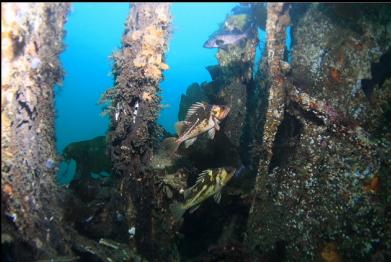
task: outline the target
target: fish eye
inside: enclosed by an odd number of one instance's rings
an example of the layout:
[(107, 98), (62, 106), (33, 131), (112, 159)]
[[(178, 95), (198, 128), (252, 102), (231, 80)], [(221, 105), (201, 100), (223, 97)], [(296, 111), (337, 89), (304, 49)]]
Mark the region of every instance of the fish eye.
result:
[(220, 39), (217, 39), (216, 42), (216, 44), (220, 45), (225, 43), (224, 42), (224, 41)]

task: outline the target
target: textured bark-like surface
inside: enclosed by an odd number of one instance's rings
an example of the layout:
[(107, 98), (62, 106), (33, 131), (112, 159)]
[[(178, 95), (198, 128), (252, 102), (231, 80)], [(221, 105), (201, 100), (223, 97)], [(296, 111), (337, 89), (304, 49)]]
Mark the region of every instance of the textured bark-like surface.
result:
[(291, 9), (293, 38), (291, 70), (284, 88), (286, 97), (282, 119), (278, 127), (271, 147), (272, 153), (268, 174), (261, 174), (257, 179), (252, 207), (249, 218), (247, 243), (255, 253), (262, 254), (273, 252), (278, 253), (283, 246), (285, 257), (293, 261), (331, 261), (356, 261), (388, 259), (390, 247), (389, 180), (391, 152), (389, 124), (390, 98), (391, 89), (390, 42), (391, 10), (389, 5), (360, 5), (359, 9), (353, 5), (311, 4), (306, 6), (293, 4)]
[[(2, 45), (1, 115), (2, 133), (1, 157), (2, 167), (2, 234), (11, 234), (17, 240), (24, 240), (36, 251), (35, 256), (47, 256), (68, 251), (65, 242), (66, 236), (63, 231), (61, 223), (62, 217), (58, 204), (58, 189), (55, 183), (55, 165), (56, 159), (54, 121), (54, 85), (62, 80), (63, 73), (60, 65), (59, 56), (63, 49), (64, 25), (69, 7), (68, 3), (1, 3)], [(14, 225), (17, 230), (10, 230), (10, 224)]]
[(269, 165), (272, 158), (272, 148), (277, 130), (283, 118), (286, 97), (285, 92), (286, 78), (282, 67), (284, 62), (285, 43), (286, 37), (286, 28), (290, 22), (288, 5), (283, 3), (269, 3), (267, 10), (267, 20), (266, 24), (267, 42), (267, 48), (268, 78), (270, 79), (270, 83), (268, 99), (268, 105), (263, 135), (263, 140), (264, 156), (261, 160), (259, 170), (260, 174), (266, 174), (269, 170)]
[(253, 170), (258, 171), (260, 160), (264, 151), (262, 147), (264, 130), (268, 105), (269, 83), (268, 73), (267, 54), (265, 51), (259, 65), (259, 70), (256, 74), (254, 81), (253, 88), (250, 90), (248, 102), (248, 112), (252, 113), (247, 114), (246, 123), (247, 127), (246, 128), (247, 133), (246, 136), (249, 142), (248, 142), (246, 150), (248, 155), (246, 158), (248, 162), (246, 164)]
[(224, 132), (234, 146), (239, 148), (241, 144), (240, 140), (245, 122), (247, 107), (247, 88), (251, 83), (253, 76), (253, 68), (256, 48), (258, 44), (258, 37), (256, 31), (256, 26), (252, 26), (252, 18), (248, 15), (236, 15), (228, 16), (224, 23), (223, 31), (228, 30), (239, 30), (243, 32), (247, 30), (248, 36), (243, 43), (239, 44), (229, 45), (226, 49), (220, 48), (217, 54), (217, 58), (219, 62), (220, 74), (216, 80), (221, 83), (220, 88), (217, 92), (213, 90), (215, 92), (214, 97), (215, 103), (221, 103), (230, 106), (231, 110), (228, 117), (225, 121), (224, 127)]
[(164, 62), (164, 55), (167, 50), (171, 17), (168, 3), (136, 3), (131, 5), (131, 9), (122, 41), (122, 48), (113, 55), (115, 63), (114, 67), (115, 87), (106, 93), (106, 98), (112, 99), (111, 128), (109, 135), (111, 155), (114, 176), (118, 177), (118, 188), (123, 201), (119, 203), (124, 214), (136, 213), (127, 217), (129, 228), (136, 227), (136, 243), (139, 253), (152, 260), (167, 259), (175, 259), (175, 249), (172, 245), (172, 232), (169, 221), (169, 214), (162, 215), (163, 193), (157, 190), (155, 183), (159, 182), (158, 174), (154, 173), (148, 166), (153, 152), (154, 137), (158, 129), (156, 122), (160, 107), (159, 84), (162, 78), (162, 70), (167, 70), (168, 66)]

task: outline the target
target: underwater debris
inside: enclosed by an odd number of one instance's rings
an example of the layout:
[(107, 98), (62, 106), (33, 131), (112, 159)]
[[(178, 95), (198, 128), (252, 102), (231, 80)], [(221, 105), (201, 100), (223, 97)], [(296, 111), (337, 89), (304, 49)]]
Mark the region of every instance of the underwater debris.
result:
[(70, 143), (71, 144), (67, 145), (63, 151), (64, 160), (69, 161), (73, 160), (77, 162), (76, 169), (76, 173), (74, 179), (75, 180), (79, 179), (86, 180), (90, 179), (91, 172), (97, 174), (104, 172), (111, 173), (112, 165), (110, 160), (110, 156), (106, 153), (107, 147), (106, 142), (106, 136), (99, 136), (92, 139), (88, 140)]
[(170, 209), (175, 219), (178, 220), (180, 219), (186, 210), (190, 209), (190, 213), (193, 213), (198, 208), (201, 203), (213, 195), (216, 202), (219, 203), (221, 199), (221, 191), (222, 189), (234, 175), (236, 170), (235, 168), (219, 168), (215, 169), (211, 169), (205, 170), (198, 176), (197, 181), (193, 186), (183, 191), (185, 201), (186, 202), (182, 203), (175, 202), (170, 205)]
[(289, 101), (297, 104), (301, 109), (311, 113), (324, 123), (326, 125), (330, 127), (330, 130), (336, 133), (344, 135), (359, 146), (363, 148), (370, 148), (374, 146), (369, 140), (368, 133), (363, 130), (358, 124), (353, 122), (346, 117), (343, 113), (339, 112), (331, 105), (325, 102), (309, 96), (306, 92), (297, 90), (293, 85), (287, 85), (287, 92), (289, 96)]
[(231, 108), (227, 106), (217, 105), (210, 105), (206, 103), (197, 102), (190, 107), (186, 115), (186, 119), (182, 121), (176, 123), (176, 130), (179, 137), (177, 139), (174, 137), (165, 139), (162, 143), (163, 143), (162, 147), (166, 148), (170, 155), (174, 154), (177, 150), (180, 145), (184, 142), (186, 149), (195, 142), (198, 136), (208, 131), (208, 138), (213, 139), (215, 135), (215, 132), (220, 130), (219, 124), (228, 114)]

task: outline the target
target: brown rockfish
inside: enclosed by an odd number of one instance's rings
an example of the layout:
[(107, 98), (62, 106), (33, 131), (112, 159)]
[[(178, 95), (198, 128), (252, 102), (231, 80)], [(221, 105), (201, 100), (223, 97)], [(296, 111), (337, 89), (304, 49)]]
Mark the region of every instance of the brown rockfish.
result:
[(203, 171), (199, 176), (195, 184), (191, 187), (183, 191), (185, 201), (182, 203), (176, 201), (170, 205), (170, 209), (175, 219), (178, 220), (180, 219), (186, 210), (190, 209), (190, 213), (193, 213), (199, 206), (202, 202), (212, 196), (214, 196), (215, 201), (219, 204), (221, 197), (221, 191), (222, 189), (232, 177), (235, 173), (236, 169), (231, 167), (227, 168), (223, 168), (209, 169)]
[(197, 102), (191, 106), (187, 112), (185, 120), (177, 122), (175, 127), (178, 135), (178, 138), (173, 137), (165, 139), (162, 143), (162, 147), (168, 152), (173, 153), (177, 150), (181, 143), (184, 142), (186, 149), (195, 142), (198, 136), (208, 131), (208, 137), (213, 140), (216, 130), (218, 131), (220, 128), (219, 123), (226, 117), (230, 110), (230, 107), (221, 105), (210, 105), (206, 103)]

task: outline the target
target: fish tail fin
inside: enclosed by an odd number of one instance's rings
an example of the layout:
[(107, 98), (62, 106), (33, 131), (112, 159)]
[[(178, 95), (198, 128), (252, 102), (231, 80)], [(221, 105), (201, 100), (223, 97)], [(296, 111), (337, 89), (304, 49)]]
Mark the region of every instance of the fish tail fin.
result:
[(176, 138), (174, 137), (171, 137), (164, 139), (161, 144), (161, 149), (169, 155), (171, 156), (175, 154), (179, 146), (179, 143), (178, 143)]
[(170, 204), (169, 208), (172, 214), (176, 221), (180, 220), (183, 215), (184, 214), (186, 210), (180, 202), (174, 201), (174, 202)]

